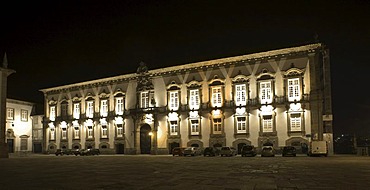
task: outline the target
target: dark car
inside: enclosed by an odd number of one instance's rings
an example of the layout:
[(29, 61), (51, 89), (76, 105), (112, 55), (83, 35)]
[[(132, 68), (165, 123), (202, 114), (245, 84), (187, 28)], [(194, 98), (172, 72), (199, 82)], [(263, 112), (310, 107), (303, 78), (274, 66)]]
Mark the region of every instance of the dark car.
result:
[(220, 153), (221, 156), (236, 156), (238, 154), (236, 149), (233, 147), (225, 146), (221, 148)]
[(241, 150), (241, 156), (244, 157), (253, 157), (257, 155), (257, 153), (256, 148), (252, 145), (244, 145)]
[(81, 152), (81, 156), (95, 155), (99, 155), (100, 154), (100, 150), (98, 149), (87, 149)]
[(57, 149), (55, 153), (56, 156), (61, 155), (59, 156), (68, 155), (72, 155), (73, 153), (71, 149)]
[(296, 148), (292, 146), (286, 146), (284, 147), (283, 147), (282, 151), (282, 155), (283, 157), (290, 156), (291, 156), (295, 157), (296, 155)]
[(218, 148), (212, 147), (206, 147), (203, 152), (203, 155), (206, 156), (219, 156), (220, 154), (220, 150)]
[(174, 147), (176, 148), (173, 148), (172, 153), (173, 156), (177, 156), (175, 155), (179, 156), (183, 156), (185, 148), (178, 147)]
[(57, 149), (55, 153), (56, 156), (60, 155), (61, 156), (65, 155), (64, 154), (64, 151), (61, 149)]
[(198, 156), (202, 154), (202, 152), (200, 148), (198, 147), (188, 147), (186, 148), (185, 149), (183, 155), (186, 156)]
[(100, 150), (98, 149), (78, 149), (74, 151), (74, 153), (77, 157), (79, 155), (81, 156), (96, 155), (100, 155)]
[(271, 146), (263, 146), (262, 149), (261, 153), (261, 157), (274, 157), (275, 155), (275, 151), (273, 147)]

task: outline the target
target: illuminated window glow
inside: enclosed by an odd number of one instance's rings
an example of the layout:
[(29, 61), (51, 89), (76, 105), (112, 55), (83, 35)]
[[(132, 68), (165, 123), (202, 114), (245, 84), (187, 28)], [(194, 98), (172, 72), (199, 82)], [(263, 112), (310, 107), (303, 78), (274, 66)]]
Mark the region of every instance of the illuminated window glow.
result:
[(92, 126), (87, 126), (87, 138), (93, 138), (93, 130)]
[(195, 90), (190, 90), (190, 96), (189, 103), (190, 109), (199, 109), (200, 102), (199, 99), (200, 101), (199, 96), (199, 90), (197, 89), (193, 89)]
[(91, 118), (93, 118), (94, 111), (93, 102), (94, 101), (89, 101), (87, 102), (86, 117)]
[(149, 106), (149, 92), (141, 92), (141, 108), (148, 108)]
[(49, 117), (50, 121), (55, 121), (56, 113), (55, 106), (50, 106), (50, 110)]
[(14, 120), (14, 109), (12, 108), (7, 108), (7, 119), (10, 120)]
[(26, 110), (21, 109), (21, 121), (28, 121), (28, 111)]
[(190, 120), (191, 124), (191, 135), (199, 135), (199, 121), (197, 120)]
[(288, 79), (288, 100), (291, 101), (295, 101), (293, 100), (299, 101), (300, 99), (300, 88), (299, 79), (297, 78), (293, 79)]
[(213, 121), (213, 133), (216, 134), (221, 134), (222, 132), (222, 119), (220, 118), (214, 118)]
[(178, 124), (177, 121), (170, 121), (170, 135), (178, 135), (178, 131), (177, 128)]
[(299, 131), (303, 130), (301, 128), (301, 114), (299, 113), (291, 113), (290, 116), (290, 123), (291, 131)]
[(103, 138), (107, 138), (108, 136), (108, 132), (107, 125), (102, 125), (102, 133), (101, 137)]
[(264, 132), (273, 132), (272, 119), (272, 115), (263, 115), (262, 124), (263, 133)]
[(100, 113), (102, 117), (107, 117), (108, 113), (108, 100), (101, 100), (101, 104)]
[(73, 115), (74, 119), (79, 119), (80, 117), (80, 103), (74, 103), (73, 106)]
[(176, 91), (172, 92), (169, 92), (170, 96), (169, 103), (170, 108), (169, 106), (170, 111), (171, 110), (178, 110), (179, 104), (178, 92)]
[(271, 82), (269, 81), (267, 82), (261, 82), (260, 85), (260, 99), (262, 104), (268, 103), (272, 103), (272, 95)]
[(116, 104), (115, 108), (116, 108), (115, 110), (117, 115), (123, 115), (123, 106), (124, 108), (123, 103), (123, 97), (117, 97), (116, 100)]
[(235, 86), (236, 96), (235, 103), (237, 106), (242, 105), (242, 106), (246, 105), (246, 84), (240, 84)]
[(123, 131), (123, 124), (117, 124), (117, 137), (123, 137), (124, 132)]
[(217, 106), (217, 107), (221, 107), (222, 105), (222, 100), (221, 87), (216, 87), (212, 88), (212, 102), (214, 107)]
[(237, 133), (246, 133), (246, 117), (238, 117), (236, 118), (237, 122)]

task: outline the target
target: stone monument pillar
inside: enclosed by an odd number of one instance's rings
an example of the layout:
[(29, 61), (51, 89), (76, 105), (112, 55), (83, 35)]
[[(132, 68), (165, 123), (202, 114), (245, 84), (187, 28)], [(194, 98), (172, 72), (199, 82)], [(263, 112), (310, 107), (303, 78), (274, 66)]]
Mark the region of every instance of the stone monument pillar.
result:
[(7, 68), (8, 66), (7, 57), (5, 52), (2, 65), (0, 67), (0, 85), (1, 83), (0, 92), (0, 158), (7, 158), (9, 157), (7, 143), (6, 145), (5, 139), (6, 119), (6, 109), (7, 89), (7, 78), (10, 74), (15, 73), (15, 71)]

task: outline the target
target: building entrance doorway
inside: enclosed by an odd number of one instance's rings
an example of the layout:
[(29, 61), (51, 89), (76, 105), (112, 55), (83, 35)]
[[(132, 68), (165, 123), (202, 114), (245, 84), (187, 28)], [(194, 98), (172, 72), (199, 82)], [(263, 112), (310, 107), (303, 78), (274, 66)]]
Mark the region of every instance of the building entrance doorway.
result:
[(150, 133), (151, 131), (151, 127), (147, 124), (145, 124), (141, 126), (140, 131), (140, 146), (141, 154), (150, 154), (151, 152), (151, 137)]
[(123, 143), (119, 143), (117, 144), (116, 145), (116, 153), (119, 154), (124, 154), (124, 144)]

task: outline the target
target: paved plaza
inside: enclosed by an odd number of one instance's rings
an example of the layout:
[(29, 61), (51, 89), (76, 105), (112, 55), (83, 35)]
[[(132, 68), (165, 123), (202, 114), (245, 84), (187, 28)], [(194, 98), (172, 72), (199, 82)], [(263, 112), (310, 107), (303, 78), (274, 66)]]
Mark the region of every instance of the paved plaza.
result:
[(2, 190), (29, 189), (137, 189), (158, 189), (162, 190), (179, 189), (225, 189), (229, 190), (268, 189), (279, 189), (284, 190), (297, 189), (370, 189), (370, 157), (349, 156), (309, 157), (302, 155), (295, 157), (282, 157), (278, 155), (274, 157), (243, 157), (239, 155), (235, 157), (181, 157), (145, 155), (115, 155), (81, 156), (29, 155), (11, 156), (7, 159), (0, 158), (1, 176), (0, 185)]

